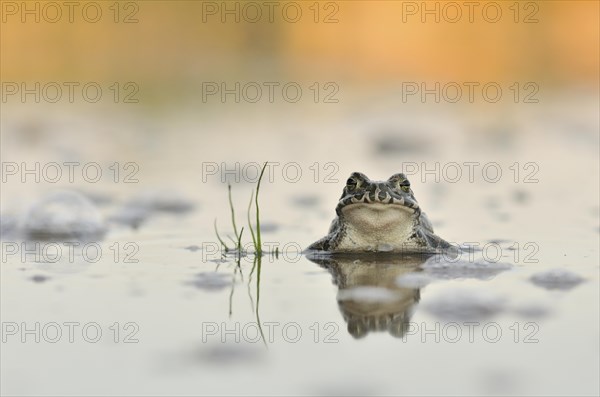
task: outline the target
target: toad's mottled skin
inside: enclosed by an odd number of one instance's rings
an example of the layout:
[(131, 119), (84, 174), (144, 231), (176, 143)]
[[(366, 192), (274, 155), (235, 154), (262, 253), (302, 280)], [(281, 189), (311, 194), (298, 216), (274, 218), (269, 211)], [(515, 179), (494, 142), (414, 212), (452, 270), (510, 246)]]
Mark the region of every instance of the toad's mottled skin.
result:
[(410, 187), (410, 183), (403, 173), (393, 174), (387, 181), (372, 181), (362, 173), (353, 172), (348, 180), (336, 208), (336, 216), (331, 225), (328, 235), (309, 246), (309, 250), (327, 251), (332, 253), (355, 252), (394, 252), (417, 253), (440, 253), (452, 246), (434, 233), (432, 226), (425, 214), (420, 208)]

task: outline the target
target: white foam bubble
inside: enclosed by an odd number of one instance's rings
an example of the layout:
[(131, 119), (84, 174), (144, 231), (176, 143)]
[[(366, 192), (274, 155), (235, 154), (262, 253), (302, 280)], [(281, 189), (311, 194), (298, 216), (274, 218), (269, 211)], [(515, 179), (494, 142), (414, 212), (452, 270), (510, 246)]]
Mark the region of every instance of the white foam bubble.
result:
[(52, 193), (46, 196), (31, 207), (25, 217), (23, 229), (31, 238), (47, 238), (51, 239), (70, 238), (95, 238), (102, 235), (106, 230), (103, 218), (93, 203), (88, 199), (79, 193), (65, 190)]

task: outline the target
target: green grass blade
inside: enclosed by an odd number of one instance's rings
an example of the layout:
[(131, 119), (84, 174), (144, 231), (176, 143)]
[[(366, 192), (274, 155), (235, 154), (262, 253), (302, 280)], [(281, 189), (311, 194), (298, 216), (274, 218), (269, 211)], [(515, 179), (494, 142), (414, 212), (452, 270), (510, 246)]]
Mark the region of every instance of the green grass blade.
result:
[(255, 198), (256, 212), (256, 243), (255, 245), (256, 255), (260, 256), (262, 253), (261, 239), (260, 222), (260, 215), (259, 204), (258, 200), (260, 187), (263, 175), (268, 163), (269, 162), (265, 162), (263, 166), (258, 180)]
[(215, 217), (214, 224), (214, 230), (218, 240), (222, 245), (227, 253), (228, 249), (229, 250), (228, 246), (227, 246), (220, 236), (218, 232), (217, 225), (217, 220)]
[(234, 273), (232, 279), (232, 284), (230, 293), (229, 298), (229, 318), (231, 318), (232, 314), (232, 304), (235, 286), (236, 276), (237, 271), (237, 267), (234, 269)]
[(238, 267), (240, 267), (240, 263), (242, 250), (241, 242), (242, 234), (243, 236), (244, 227), (242, 227), (239, 235), (238, 238), (237, 244), (238, 248)]
[(257, 323), (261, 336), (261, 338), (266, 348), (268, 349), (268, 345), (264, 336), (260, 319), (259, 311), (260, 293), (260, 284), (261, 262), (261, 255), (255, 256), (257, 272), (256, 296), (256, 312), (255, 310)]
[(251, 208), (253, 200), (254, 194), (253, 190), (252, 189), (248, 207), (247, 216), (248, 225), (251, 235), (254, 247), (256, 248), (256, 240), (254, 231), (252, 226), (251, 217)]
[(233, 204), (232, 199), (231, 188), (231, 184), (228, 184), (228, 196), (231, 214), (231, 218), (234, 232), (235, 236), (239, 241), (239, 236), (235, 220), (235, 213)]

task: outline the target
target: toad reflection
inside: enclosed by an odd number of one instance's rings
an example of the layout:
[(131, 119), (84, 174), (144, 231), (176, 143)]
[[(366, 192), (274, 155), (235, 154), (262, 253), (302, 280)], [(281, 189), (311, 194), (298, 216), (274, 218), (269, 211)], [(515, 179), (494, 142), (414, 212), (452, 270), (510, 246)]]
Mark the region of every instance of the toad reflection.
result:
[(348, 332), (355, 338), (363, 338), (370, 332), (388, 332), (395, 337), (401, 338), (408, 328), (414, 305), (420, 300), (420, 288), (400, 287), (395, 281), (401, 276), (420, 271), (419, 266), (426, 262), (427, 256), (417, 254), (412, 256), (380, 255), (373, 256), (363, 255), (313, 255), (307, 257), (312, 261), (329, 270), (333, 277), (333, 281), (338, 287), (337, 297), (339, 308), (347, 325)]

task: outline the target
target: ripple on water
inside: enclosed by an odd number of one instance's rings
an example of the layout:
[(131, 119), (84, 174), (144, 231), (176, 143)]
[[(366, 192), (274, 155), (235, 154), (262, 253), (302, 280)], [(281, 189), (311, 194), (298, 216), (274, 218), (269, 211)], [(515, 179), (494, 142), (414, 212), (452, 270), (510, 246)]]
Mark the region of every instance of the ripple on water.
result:
[(422, 265), (422, 269), (429, 275), (434, 278), (443, 279), (461, 279), (468, 278), (486, 280), (493, 278), (502, 272), (512, 268), (511, 263), (501, 262), (490, 262), (483, 259), (463, 260), (449, 260), (441, 256), (432, 256)]
[(187, 283), (199, 289), (209, 291), (219, 291), (228, 287), (231, 287), (232, 283), (233, 283), (232, 276), (229, 274), (214, 272), (204, 272), (195, 275), (194, 279)]
[(533, 319), (542, 318), (548, 316), (551, 312), (550, 308), (546, 305), (541, 303), (533, 302), (524, 302), (518, 306), (513, 309), (513, 312), (525, 318)]
[(178, 193), (166, 189), (164, 190), (154, 190), (144, 192), (136, 196), (123, 205), (117, 212), (110, 217), (111, 221), (129, 226), (136, 229), (150, 217), (155, 214), (160, 212), (165, 213), (178, 214), (187, 213), (195, 208), (195, 204), (188, 200)]
[(530, 278), (530, 280), (534, 285), (550, 290), (570, 290), (586, 280), (577, 274), (565, 269), (557, 268), (533, 274)]
[(202, 248), (196, 245), (191, 245), (183, 248), (192, 252), (195, 252), (202, 249)]
[(293, 204), (298, 207), (305, 208), (312, 208), (317, 206), (320, 202), (320, 200), (318, 196), (312, 195), (298, 195), (300, 196), (295, 196), (291, 198), (292, 204)]
[(185, 213), (193, 210), (195, 206), (194, 203), (184, 197), (179, 193), (170, 189), (159, 189), (144, 192), (132, 199), (129, 204), (148, 209), (148, 210), (154, 212), (181, 213)]
[(135, 205), (127, 204), (121, 208), (114, 214), (108, 219), (116, 223), (126, 225), (134, 229), (136, 229), (144, 222), (149, 218), (150, 212), (146, 208), (133, 206)]
[(42, 283), (48, 281), (50, 278), (46, 276), (42, 275), (35, 275), (30, 278), (33, 282), (38, 283)]
[(261, 233), (272, 233), (277, 231), (280, 229), (280, 225), (276, 223), (270, 222), (264, 222), (266, 223), (261, 222)]
[[(241, 364), (245, 365), (250, 364), (255, 365), (260, 360), (264, 358), (264, 349), (261, 349), (260, 346), (246, 346), (241, 344), (235, 345), (222, 344), (218, 345), (209, 346), (203, 349), (198, 355), (202, 361), (204, 361), (212, 365), (224, 365)], [(252, 331), (256, 333), (256, 342), (260, 341), (260, 337), (257, 325), (255, 330)]]
[(474, 321), (489, 318), (498, 314), (505, 310), (506, 306), (506, 299), (499, 294), (484, 290), (472, 289), (455, 289), (443, 292), (429, 299), (423, 306), (426, 311), (439, 318), (446, 320)]

